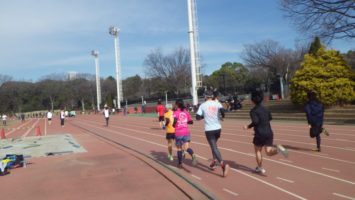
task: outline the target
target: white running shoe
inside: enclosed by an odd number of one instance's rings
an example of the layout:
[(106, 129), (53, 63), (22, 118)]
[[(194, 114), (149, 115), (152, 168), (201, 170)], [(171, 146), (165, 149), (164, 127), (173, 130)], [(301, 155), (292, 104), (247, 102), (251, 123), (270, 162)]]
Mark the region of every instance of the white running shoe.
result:
[(266, 170), (260, 167), (256, 167), (254, 170), (255, 173), (265, 174)]
[(285, 148), (280, 144), (279, 144), (275, 147), (277, 148), (277, 152), (283, 153), (281, 154), (286, 158), (288, 158), (288, 152), (286, 148)]

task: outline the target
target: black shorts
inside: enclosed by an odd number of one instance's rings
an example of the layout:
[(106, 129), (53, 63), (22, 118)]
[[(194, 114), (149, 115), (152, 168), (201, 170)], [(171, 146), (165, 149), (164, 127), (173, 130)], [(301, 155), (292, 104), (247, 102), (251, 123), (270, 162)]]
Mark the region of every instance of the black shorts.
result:
[(253, 139), (253, 144), (256, 146), (262, 147), (263, 146), (272, 146), (273, 144), (273, 135), (264, 136), (256, 135), (255, 135)]
[(206, 138), (209, 140), (214, 139), (217, 141), (220, 137), (221, 133), (221, 129), (217, 129), (219, 130), (205, 131)]
[(310, 130), (310, 137), (313, 138), (319, 136), (322, 131), (322, 124), (312, 124)]
[(175, 133), (166, 133), (166, 138), (167, 140), (171, 139), (175, 139)]
[(158, 122), (163, 121), (164, 121), (164, 116), (159, 116), (158, 120), (160, 121)]
[(48, 118), (48, 121), (51, 121), (51, 118)]

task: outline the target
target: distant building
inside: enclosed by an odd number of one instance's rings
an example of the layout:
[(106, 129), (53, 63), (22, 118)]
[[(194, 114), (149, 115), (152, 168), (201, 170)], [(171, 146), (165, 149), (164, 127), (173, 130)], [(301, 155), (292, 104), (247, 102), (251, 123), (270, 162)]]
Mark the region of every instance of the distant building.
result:
[(73, 80), (77, 78), (77, 72), (71, 71), (70, 71), (66, 73), (66, 80)]

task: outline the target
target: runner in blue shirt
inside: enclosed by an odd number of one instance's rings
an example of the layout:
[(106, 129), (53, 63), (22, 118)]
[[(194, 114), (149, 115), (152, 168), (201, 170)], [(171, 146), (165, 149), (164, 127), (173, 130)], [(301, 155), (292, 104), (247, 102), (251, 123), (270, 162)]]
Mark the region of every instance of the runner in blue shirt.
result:
[(221, 130), (220, 117), (219, 119), (218, 113), (220, 110), (222, 117), (222, 121), (224, 117), (224, 110), (222, 106), (219, 102), (213, 100), (213, 92), (211, 91), (207, 91), (206, 90), (205, 95), (206, 102), (203, 103), (199, 108), (196, 114), (196, 119), (199, 120), (204, 119), (205, 121), (205, 131), (206, 137), (208, 141), (212, 151), (213, 159), (212, 163), (210, 164), (210, 168), (214, 170), (217, 165), (216, 161), (217, 159), (222, 168), (223, 172), (223, 176), (226, 177), (228, 174), (229, 169), (229, 165), (224, 163), (224, 162), (218, 149), (217, 144), (218, 139), (220, 138)]

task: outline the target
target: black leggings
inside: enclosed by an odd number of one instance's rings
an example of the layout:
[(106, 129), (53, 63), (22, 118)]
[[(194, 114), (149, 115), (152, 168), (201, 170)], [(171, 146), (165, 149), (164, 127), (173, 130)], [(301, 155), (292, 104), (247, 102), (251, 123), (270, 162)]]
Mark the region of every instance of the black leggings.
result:
[(219, 162), (220, 163), (222, 162), (222, 158), (217, 146), (217, 142), (219, 138), (221, 133), (221, 129), (217, 129), (219, 130), (207, 131), (205, 131), (206, 137), (211, 148), (214, 161), (216, 158)]

